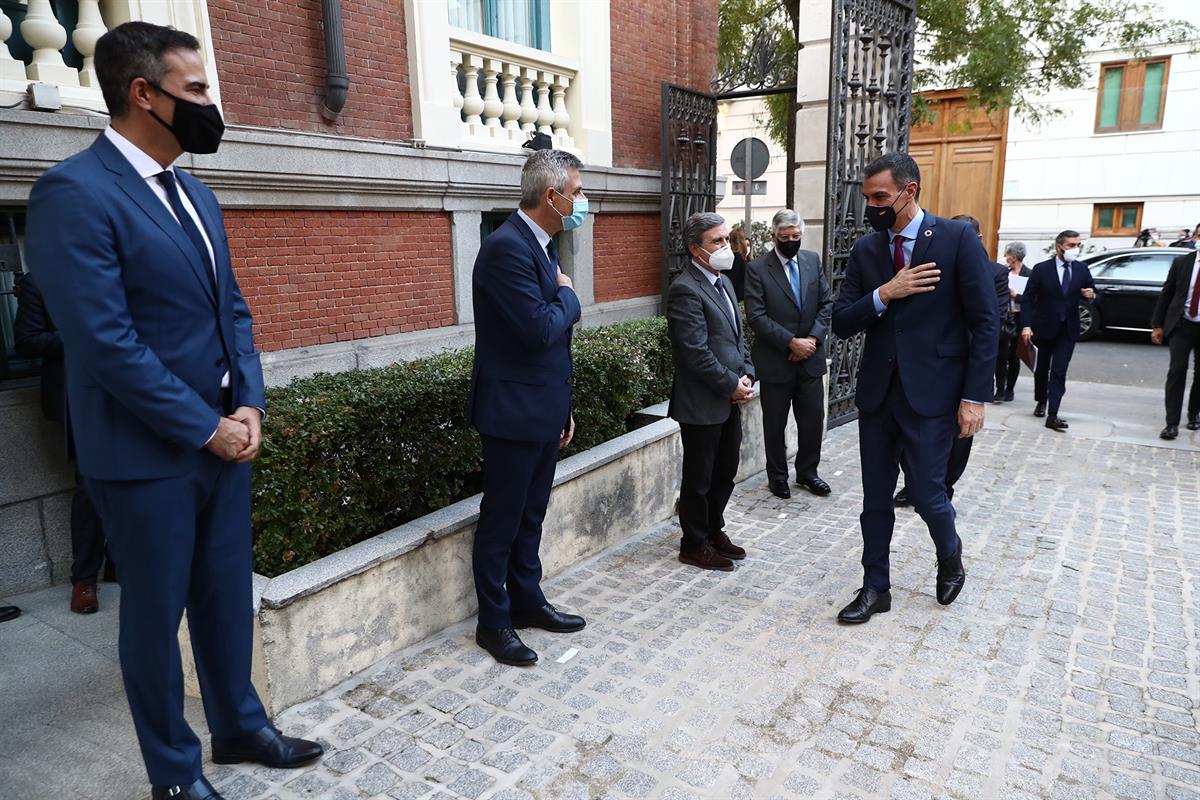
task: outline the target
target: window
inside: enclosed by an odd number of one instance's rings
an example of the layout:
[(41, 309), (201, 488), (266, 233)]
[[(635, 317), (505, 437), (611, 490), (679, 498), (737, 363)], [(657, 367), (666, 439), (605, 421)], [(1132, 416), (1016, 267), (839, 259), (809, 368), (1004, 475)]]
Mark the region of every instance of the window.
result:
[(529, 47), (549, 51), (551, 47), (550, 38), (549, 0), (449, 0), (448, 6), (449, 22), (451, 26), (473, 31)]
[[(751, 195), (765, 195), (767, 192), (766, 185), (766, 181), (762, 180), (756, 180), (752, 182)], [(736, 195), (745, 196), (745, 181), (736, 180), (732, 182), (732, 195)]]
[(1111, 260), (1104, 264), (1098, 276), (1111, 280), (1155, 283), (1162, 284), (1165, 280), (1174, 256), (1170, 254), (1158, 254), (1148, 253), (1123, 256)]
[(1138, 60), (1101, 65), (1095, 131), (1102, 132), (1153, 130), (1161, 128), (1165, 103), (1170, 58)]
[(24, 211), (0, 208), (0, 381), (30, 376), (38, 374), (38, 361), (19, 357), (15, 351), (14, 325), (17, 306), (14, 290), (17, 278), (22, 270), (21, 245), (24, 241)]
[(1098, 204), (1094, 205), (1094, 213), (1091, 236), (1137, 236), (1141, 229), (1143, 203)]

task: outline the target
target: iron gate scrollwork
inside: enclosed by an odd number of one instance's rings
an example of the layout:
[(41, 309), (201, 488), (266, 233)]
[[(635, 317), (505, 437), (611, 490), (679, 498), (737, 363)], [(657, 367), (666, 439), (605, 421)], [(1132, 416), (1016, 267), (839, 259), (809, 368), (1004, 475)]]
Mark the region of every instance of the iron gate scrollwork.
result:
[(662, 195), (661, 230), (664, 259), (662, 287), (664, 301), (671, 281), (686, 265), (689, 259), (683, 238), (683, 224), (692, 213), (715, 211), (716, 167), (717, 102), (713, 95), (698, 92), (664, 82), (662, 86)]
[[(915, 0), (835, 0), (832, 35), (824, 262), (835, 298), (839, 294), (853, 242), (870, 230), (864, 221), (864, 202), (861, 191), (864, 166), (881, 154), (907, 148), (911, 116), (911, 85), (916, 21)], [(849, 339), (832, 339), (828, 426), (846, 423), (858, 417), (854, 399), (865, 334)]]

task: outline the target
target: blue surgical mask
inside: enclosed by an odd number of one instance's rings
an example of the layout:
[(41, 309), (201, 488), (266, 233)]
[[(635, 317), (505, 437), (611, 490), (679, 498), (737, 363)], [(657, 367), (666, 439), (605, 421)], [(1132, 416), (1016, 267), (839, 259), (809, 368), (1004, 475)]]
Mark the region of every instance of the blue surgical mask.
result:
[[(576, 229), (582, 226), (589, 212), (588, 200), (585, 196), (584, 198), (575, 198), (572, 202), (572, 214), (562, 217), (563, 229), (569, 231)], [(567, 200), (566, 196), (556, 191), (555, 193)]]

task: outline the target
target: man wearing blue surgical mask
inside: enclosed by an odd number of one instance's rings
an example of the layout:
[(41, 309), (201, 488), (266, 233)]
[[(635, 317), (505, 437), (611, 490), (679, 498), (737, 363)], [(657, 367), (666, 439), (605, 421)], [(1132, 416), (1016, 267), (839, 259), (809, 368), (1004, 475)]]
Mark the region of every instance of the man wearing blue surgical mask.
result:
[(579, 171), (583, 163), (569, 152), (543, 148), (530, 155), (522, 171), (520, 208), (483, 242), (472, 272), (476, 338), (475, 356), (467, 415), (482, 437), (483, 495), (473, 548), (473, 571), (479, 606), (476, 642), (500, 663), (524, 667), (536, 663), (538, 655), (521, 641), (516, 629), (534, 627), (557, 633), (576, 632), (585, 626), (584, 618), (556, 610), (541, 592), (540, 538), (559, 451), (570, 443), (575, 430), (571, 410), (571, 332), (582, 311), (570, 277), (562, 271), (553, 235), (578, 228), (589, 213)]

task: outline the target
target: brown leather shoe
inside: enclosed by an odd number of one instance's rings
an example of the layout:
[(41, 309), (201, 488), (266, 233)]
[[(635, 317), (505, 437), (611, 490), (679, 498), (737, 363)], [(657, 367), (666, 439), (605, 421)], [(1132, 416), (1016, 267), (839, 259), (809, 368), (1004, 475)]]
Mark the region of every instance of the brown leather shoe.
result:
[(94, 581), (81, 581), (73, 586), (70, 607), (72, 612), (83, 614), (95, 613), (98, 609), (98, 602), (96, 585)]
[(733, 562), (718, 552), (708, 543), (697, 549), (681, 549), (679, 556), (680, 562), (704, 569), (723, 571), (733, 571), (734, 567)]
[(708, 542), (711, 547), (721, 555), (733, 560), (740, 560), (745, 558), (746, 554), (746, 550), (732, 543), (724, 530), (710, 535)]

